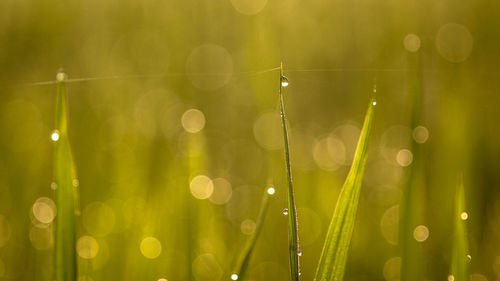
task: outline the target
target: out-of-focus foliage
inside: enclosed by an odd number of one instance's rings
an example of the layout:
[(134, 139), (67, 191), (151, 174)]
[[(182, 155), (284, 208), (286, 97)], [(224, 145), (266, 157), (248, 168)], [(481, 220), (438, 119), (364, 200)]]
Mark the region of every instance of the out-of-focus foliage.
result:
[[(281, 212), (288, 206), (277, 85), (279, 61), (283, 61), (289, 82), (285, 95), (302, 256), (301, 263), (302, 281), (313, 279), (336, 198), (351, 165), (373, 79), (377, 78), (377, 109), (358, 212), (346, 268), (345, 280), (400, 280), (401, 251), (398, 228), (404, 174), (413, 164), (412, 139), (422, 147), (418, 160), (425, 178), (415, 187), (423, 191), (422, 220), (411, 232), (424, 259), (417, 269), (425, 280), (446, 280), (451, 262), (456, 172), (463, 172), (468, 218), (467, 225), (471, 273), (475, 280), (496, 280), (500, 275), (500, 203), (498, 110), (500, 103), (498, 30), (500, 4), (496, 1), (375, 1), (302, 1), (240, 0), (206, 1), (112, 0), (62, 1), (0, 0), (0, 241), (0, 280), (53, 280), (54, 218), (59, 214), (51, 184), (53, 180), (54, 145), (52, 139), (57, 84), (31, 85), (32, 81), (54, 81), (57, 70), (63, 66), (70, 79), (90, 77), (111, 78), (67, 83), (69, 123), (68, 133), (79, 178), (81, 221), (76, 247), (83, 280), (216, 280), (230, 273), (248, 238), (255, 231), (262, 191), (270, 178), (277, 189), (247, 268), (247, 280), (289, 280), (287, 219)], [(413, 101), (408, 72), (416, 69), (408, 55), (418, 53), (421, 96), (419, 125), (411, 124)]]

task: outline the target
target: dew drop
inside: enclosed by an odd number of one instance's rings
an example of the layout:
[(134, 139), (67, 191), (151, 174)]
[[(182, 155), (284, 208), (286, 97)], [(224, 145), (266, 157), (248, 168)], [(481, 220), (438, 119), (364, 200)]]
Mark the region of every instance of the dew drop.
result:
[(50, 186), (52, 190), (56, 190), (57, 188), (57, 184), (54, 182), (53, 181), (50, 185)]
[(285, 208), (282, 213), (284, 214), (282, 215), (288, 215), (288, 210), (289, 209)]
[(231, 276), (231, 280), (238, 280), (239, 276), (236, 274), (232, 274)]
[(59, 71), (56, 75), (56, 79), (59, 83), (60, 82), (67, 80), (67, 74), (61, 71)]
[(465, 212), (462, 212), (460, 216), (461, 220), (465, 220), (464, 221), (468, 219), (468, 213), (464, 211)]
[(281, 86), (283, 87), (287, 87), (289, 84), (288, 78), (286, 76), (282, 75), (281, 78)]
[(300, 249), (297, 253), (298, 256), (301, 257), (303, 253), (302, 252)]
[(469, 254), (466, 256), (468, 261), (470, 262), (472, 258), (470, 254)]
[(372, 104), (374, 106), (376, 106), (377, 102), (375, 101), (373, 101)]
[(58, 130), (54, 130), (51, 135), (51, 140), (55, 142), (57, 142), (58, 141), (60, 137), (59, 132)]
[(275, 193), (275, 188), (274, 187), (270, 187), (267, 189), (267, 193), (270, 195), (274, 195)]
[(77, 179), (73, 179), (72, 183), (74, 187), (78, 187), (79, 185), (79, 180)]

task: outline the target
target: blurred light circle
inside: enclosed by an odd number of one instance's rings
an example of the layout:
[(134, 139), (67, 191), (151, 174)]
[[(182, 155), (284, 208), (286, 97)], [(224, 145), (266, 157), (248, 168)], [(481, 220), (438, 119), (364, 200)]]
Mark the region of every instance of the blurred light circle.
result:
[(300, 246), (307, 246), (312, 244), (317, 241), (320, 236), (322, 232), (322, 223), (321, 218), (315, 211), (310, 208), (298, 208), (297, 211), (298, 223), (300, 227), (298, 229), (300, 240)]
[(239, 12), (246, 15), (254, 15), (258, 13), (263, 10), (267, 3), (267, 0), (231, 0), (231, 2), (234, 8)]
[(259, 145), (260, 145), (264, 148), (271, 150), (279, 149), (283, 146), (282, 126), (281, 119), (280, 115), (276, 112), (268, 112), (261, 114), (258, 118), (254, 123), (253, 130), (254, 136)]
[(429, 235), (429, 229), (424, 225), (418, 225), (414, 230), (413, 235), (415, 240), (419, 242), (422, 242), (428, 239)]
[(342, 154), (342, 148), (338, 148), (338, 150), (334, 151), (338, 157), (336, 161), (340, 164), (347, 165), (351, 165), (352, 161), (353, 161), (359, 138), (361, 131), (356, 123), (349, 120), (346, 124), (338, 126), (331, 134), (334, 138), (335, 137), (341, 141), (344, 147), (344, 151)]
[(115, 225), (115, 214), (112, 208), (105, 204), (100, 202), (92, 202), (86, 206), (83, 212), (83, 224), (86, 230), (91, 234), (97, 237), (107, 236), (113, 229)]
[(197, 109), (187, 109), (189, 110), (185, 111), (181, 118), (181, 123), (183, 127), (187, 132), (192, 133), (196, 133), (200, 131), (204, 128), (205, 124), (205, 117), (203, 113), (199, 110)]
[(389, 259), (388, 259), (384, 265), (383, 268), (383, 275), (386, 281), (399, 281), (400, 279), (401, 258), (399, 257), (393, 257)]
[(222, 268), (220, 266), (213, 255), (209, 253), (205, 253), (200, 255), (196, 257), (192, 264), (192, 269), (194, 277), (199, 281), (203, 281), (220, 280), (223, 274)]
[(419, 36), (418, 36), (414, 34), (409, 34), (405, 36), (403, 43), (406, 50), (410, 52), (416, 52), (419, 50), (421, 43)]
[(32, 245), (35, 249), (41, 250), (45, 250), (51, 248), (53, 245), (54, 240), (53, 239), (53, 231), (52, 227), (50, 227), (40, 228), (35, 226), (31, 226), (30, 229), (29, 234), (29, 238)]
[(160, 255), (162, 251), (162, 247), (160, 241), (154, 237), (145, 237), (141, 242), (140, 246), (140, 250), (143, 256), (149, 259), (154, 259), (158, 257)]
[(243, 221), (240, 226), (240, 229), (243, 234), (250, 235), (254, 233), (256, 228), (256, 222), (250, 219), (247, 219)]
[(338, 169), (342, 165), (345, 163), (345, 158), (346, 152), (344, 144), (341, 140), (335, 137), (331, 136), (326, 137), (322, 138), (314, 144), (313, 151), (313, 158), (318, 166), (322, 169), (329, 171), (333, 171)]
[(429, 132), (427, 128), (423, 126), (417, 126), (413, 131), (413, 136), (414, 140), (418, 143), (424, 143), (428, 140), (429, 136)]
[(230, 200), (232, 193), (232, 187), (230, 182), (223, 178), (216, 178), (212, 180), (213, 186), (213, 191), (210, 197), (209, 198), (210, 201), (215, 204), (222, 205), (226, 203)]
[(382, 216), (380, 224), (381, 232), (383, 236), (389, 244), (396, 245), (398, 244), (399, 216), (399, 205), (395, 205), (386, 210)]
[(84, 259), (92, 259), (96, 257), (99, 251), (99, 246), (95, 238), (91, 236), (86, 235), (79, 238), (77, 242), (77, 252), (80, 257)]
[(404, 167), (408, 166), (412, 163), (413, 157), (412, 153), (410, 150), (406, 149), (403, 149), (399, 150), (396, 156), (396, 161), (399, 165)]
[(211, 91), (218, 89), (225, 85), (230, 81), (233, 71), (233, 61), (231, 56), (226, 49), (218, 45), (212, 44), (204, 44), (194, 49), (187, 60), (186, 71), (192, 83), (199, 89)]
[(40, 222), (44, 224), (48, 224), (52, 222), (55, 216), (56, 211), (55, 210), (55, 203), (49, 198), (45, 197), (41, 197), (36, 200), (32, 207), (32, 211), (35, 218)]
[(191, 193), (195, 198), (200, 199), (205, 199), (209, 198), (212, 194), (214, 190), (214, 185), (212, 180), (208, 177), (204, 175), (198, 175), (193, 178), (190, 183), (190, 189)]
[(442, 57), (451, 62), (457, 63), (465, 61), (469, 56), (472, 50), (473, 44), (473, 38), (471, 34), (468, 29), (464, 26), (459, 24), (453, 23), (449, 23), (441, 26), (436, 36), (436, 46), (439, 53)]
[(411, 139), (412, 133), (411, 129), (407, 127), (399, 125), (395, 125), (387, 129), (382, 135), (380, 143), (380, 147), (381, 153), (386, 161), (391, 164), (397, 166), (401, 166), (397, 161), (397, 155), (400, 150), (409, 147)]
[(9, 222), (7, 220), (4, 216), (0, 214), (0, 248), (4, 246), (7, 243), (10, 238), (11, 234), (11, 230)]

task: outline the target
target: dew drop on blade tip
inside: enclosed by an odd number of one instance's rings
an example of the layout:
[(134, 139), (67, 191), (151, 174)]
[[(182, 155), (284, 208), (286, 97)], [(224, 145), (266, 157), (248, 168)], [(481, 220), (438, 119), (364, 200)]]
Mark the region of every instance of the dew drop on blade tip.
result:
[(284, 215), (288, 215), (288, 210), (289, 209), (285, 208), (282, 213)]
[(286, 76), (282, 75), (281, 78), (281, 86), (283, 87), (287, 87), (289, 84), (288, 78)]
[(236, 274), (232, 274), (231, 276), (231, 280), (238, 280), (239, 276)]

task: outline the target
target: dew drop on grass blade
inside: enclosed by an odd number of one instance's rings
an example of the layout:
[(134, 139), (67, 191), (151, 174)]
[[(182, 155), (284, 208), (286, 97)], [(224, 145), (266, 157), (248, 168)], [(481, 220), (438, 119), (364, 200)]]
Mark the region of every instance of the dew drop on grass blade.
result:
[(338, 281), (343, 280), (344, 273), (348, 251), (354, 227), (361, 188), (367, 155), (367, 152), (375, 107), (377, 103), (375, 97), (375, 87), (374, 93), (371, 97), (361, 133), (352, 165), (341, 191), (337, 203), (328, 231), (323, 248), (317, 269), (315, 280), (333, 280)]
[(288, 194), (288, 206), (287, 211), (289, 226), (288, 225), (289, 241), (289, 251), (291, 280), (294, 281), (299, 280), (300, 274), (299, 248), (298, 225), (297, 215), (294, 192), (292, 182), (291, 164), (289, 146), (288, 135), (283, 98), (283, 88), (289, 86), (289, 81), (283, 74), (283, 66), (281, 63), (280, 68), (280, 85), (279, 92), (280, 110), (283, 132), (284, 143), (285, 161), (287, 174)]
[(261, 232), (262, 226), (266, 216), (269, 204), (269, 198), (275, 194), (275, 190), (273, 186), (269, 186), (265, 191), (261, 204), (256, 226), (254, 231), (249, 238), (243, 251), (241, 255), (236, 268), (231, 275), (231, 280), (244, 280), (249, 261), (258, 239)]
[(468, 246), (466, 226), (466, 222), (468, 221), (469, 215), (466, 209), (465, 202), (465, 193), (462, 175), (459, 175), (458, 181), (455, 193), (454, 203), (453, 218), (454, 229), (452, 251), (452, 257), (450, 269), (450, 275), (448, 280), (452, 279), (454, 281), (463, 281), (470, 280), (469, 275), (469, 265), (471, 257), (468, 251)]
[(56, 128), (50, 137), (54, 142), (54, 182), (56, 197), (57, 214), (55, 222), (55, 242), (54, 269), (55, 281), (73, 281), (77, 279), (76, 233), (76, 212), (78, 209), (77, 182), (68, 135), (68, 113), (66, 83), (66, 74), (60, 71), (56, 77), (58, 82), (57, 89), (56, 114), (55, 118), (56, 122)]

